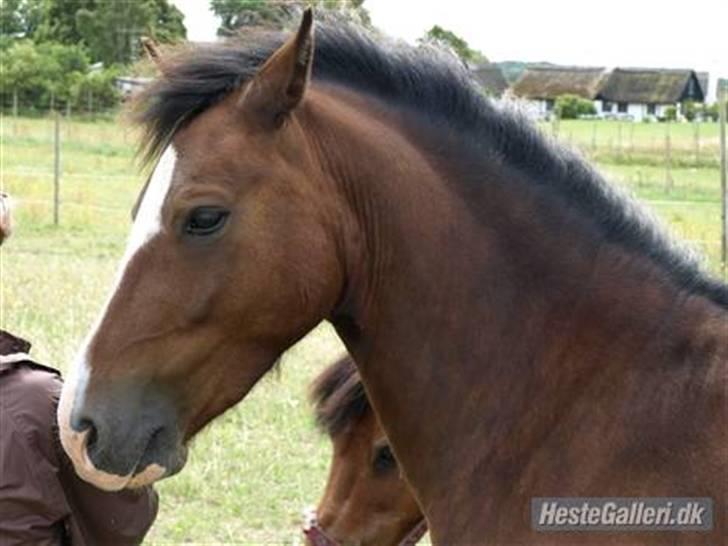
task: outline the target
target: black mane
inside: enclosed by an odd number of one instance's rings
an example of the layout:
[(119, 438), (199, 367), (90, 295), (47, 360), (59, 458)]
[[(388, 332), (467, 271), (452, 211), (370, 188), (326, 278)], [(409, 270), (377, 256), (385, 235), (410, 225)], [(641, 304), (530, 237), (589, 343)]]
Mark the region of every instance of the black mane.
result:
[[(594, 223), (607, 241), (649, 258), (664, 269), (678, 285), (728, 308), (728, 287), (704, 273), (697, 259), (677, 245), (639, 205), (607, 182), (580, 156), (553, 143), (539, 133), (537, 128), (512, 109), (498, 106), (483, 96), (464, 67), (450, 58), (427, 48), (415, 48), (388, 40), (351, 24), (336, 20), (319, 24), (316, 29), (313, 79), (340, 83), (407, 111), (438, 126), (463, 135), (462, 151), (481, 161), (501, 162), (523, 174), (546, 191), (557, 194), (571, 207), (581, 209)], [(166, 64), (165, 75), (147, 89), (137, 101), (136, 119), (145, 127), (144, 150), (148, 161), (157, 156), (176, 130), (252, 78), (263, 62), (284, 42), (286, 35), (278, 32), (253, 31), (238, 42), (200, 47), (184, 52)]]
[(344, 356), (330, 366), (315, 379), (310, 388), (310, 399), (314, 407), (316, 422), (318, 427), (332, 437), (336, 436), (350, 424), (355, 422), (371, 410), (370, 405), (355, 365), (350, 356)]

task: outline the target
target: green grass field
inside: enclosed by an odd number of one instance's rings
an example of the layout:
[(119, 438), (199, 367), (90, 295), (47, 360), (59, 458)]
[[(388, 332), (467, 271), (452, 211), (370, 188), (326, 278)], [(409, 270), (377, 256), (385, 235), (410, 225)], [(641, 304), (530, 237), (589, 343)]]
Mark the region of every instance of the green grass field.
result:
[[(0, 169), (2, 189), (16, 198), (16, 233), (1, 252), (0, 322), (2, 327), (33, 340), (36, 358), (65, 369), (105, 297), (129, 227), (129, 211), (143, 180), (133, 163), (135, 132), (118, 122), (63, 122), (61, 227), (52, 226), (53, 123), (48, 119), (3, 119), (1, 124)], [(286, 354), (279, 372), (267, 377), (242, 404), (226, 413), (195, 440), (189, 463), (181, 474), (159, 484), (161, 507), (159, 517), (145, 544), (213, 543), (238, 544), (299, 544), (300, 509), (317, 501), (325, 481), (329, 452), (328, 442), (315, 431), (305, 395), (308, 382), (343, 349), (329, 326), (323, 325)], [(656, 124), (619, 125), (615, 122), (599, 122), (596, 147), (592, 147), (593, 122), (562, 122), (558, 130), (561, 138), (584, 149), (611, 179), (630, 188), (636, 195), (652, 204), (655, 212), (706, 255), (711, 268), (718, 272), (720, 216), (719, 174), (717, 159), (717, 126), (701, 125), (701, 148), (696, 160), (692, 125), (676, 125), (671, 128), (671, 141), (678, 159), (668, 184), (664, 162), (664, 126)], [(621, 130), (624, 149), (615, 148)], [(631, 148), (624, 144), (632, 130)]]

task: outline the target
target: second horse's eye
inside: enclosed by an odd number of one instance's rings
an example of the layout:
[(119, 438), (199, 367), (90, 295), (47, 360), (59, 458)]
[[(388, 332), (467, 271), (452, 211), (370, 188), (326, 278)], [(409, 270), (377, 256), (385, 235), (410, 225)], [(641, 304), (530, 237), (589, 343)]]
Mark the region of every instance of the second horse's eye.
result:
[(397, 462), (393, 455), (389, 446), (385, 444), (376, 448), (373, 463), (372, 462), (375, 472), (382, 473), (397, 467)]
[(219, 207), (207, 206), (193, 209), (189, 214), (185, 222), (184, 231), (186, 235), (201, 237), (212, 235), (220, 230), (225, 224), (230, 212), (226, 209)]

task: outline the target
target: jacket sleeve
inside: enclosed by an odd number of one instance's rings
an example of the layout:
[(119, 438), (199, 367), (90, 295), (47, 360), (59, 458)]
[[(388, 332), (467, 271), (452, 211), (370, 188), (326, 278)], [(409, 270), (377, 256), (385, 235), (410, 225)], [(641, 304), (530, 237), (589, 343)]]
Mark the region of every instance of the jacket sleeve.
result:
[(112, 544), (120, 546), (135, 546), (141, 543), (156, 517), (158, 508), (158, 496), (152, 487), (116, 492), (105, 492), (83, 481), (75, 474), (70, 462), (64, 456), (63, 481), (78, 529), (72, 529), (72, 535), (80, 531), (86, 544)]
[(0, 374), (0, 545), (7, 546), (32, 544), (37, 545), (58, 545), (64, 532), (64, 524), (70, 514), (70, 510), (57, 474), (58, 467), (54, 447), (53, 422), (55, 406), (53, 397), (58, 381), (57, 377), (49, 373), (20, 368)]

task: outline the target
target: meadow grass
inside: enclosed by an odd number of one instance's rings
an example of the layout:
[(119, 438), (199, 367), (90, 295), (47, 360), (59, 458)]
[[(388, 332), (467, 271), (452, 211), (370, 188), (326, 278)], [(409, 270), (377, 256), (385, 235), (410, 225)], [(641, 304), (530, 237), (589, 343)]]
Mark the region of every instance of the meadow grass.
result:
[[(0, 321), (2, 327), (33, 340), (36, 358), (65, 369), (107, 295), (129, 226), (129, 212), (144, 179), (134, 164), (135, 131), (113, 122), (68, 122), (63, 125), (61, 226), (52, 224), (53, 123), (46, 119), (20, 119), (16, 121), (3, 119), (0, 129), (0, 180), (2, 189), (16, 198), (16, 234), (0, 252)], [(185, 471), (157, 485), (162, 499), (159, 517), (145, 544), (203, 543), (208, 544), (298, 544), (301, 507), (317, 501), (325, 482), (330, 447), (315, 429), (305, 393), (310, 379), (344, 350), (329, 325), (323, 324), (284, 355), (279, 371), (266, 377), (243, 403), (228, 411), (195, 439)], [(608, 161), (607, 154), (596, 155), (604, 173), (643, 199), (679, 234), (704, 251), (712, 268), (718, 268), (720, 205), (718, 169), (708, 164), (672, 169), (672, 183), (666, 183), (665, 170), (653, 163)], [(561, 136), (570, 127), (572, 135), (589, 135), (589, 122), (562, 123)], [(659, 132), (661, 128), (656, 125), (639, 125), (639, 135), (648, 129)], [(688, 129), (675, 129), (674, 134), (692, 138)]]

